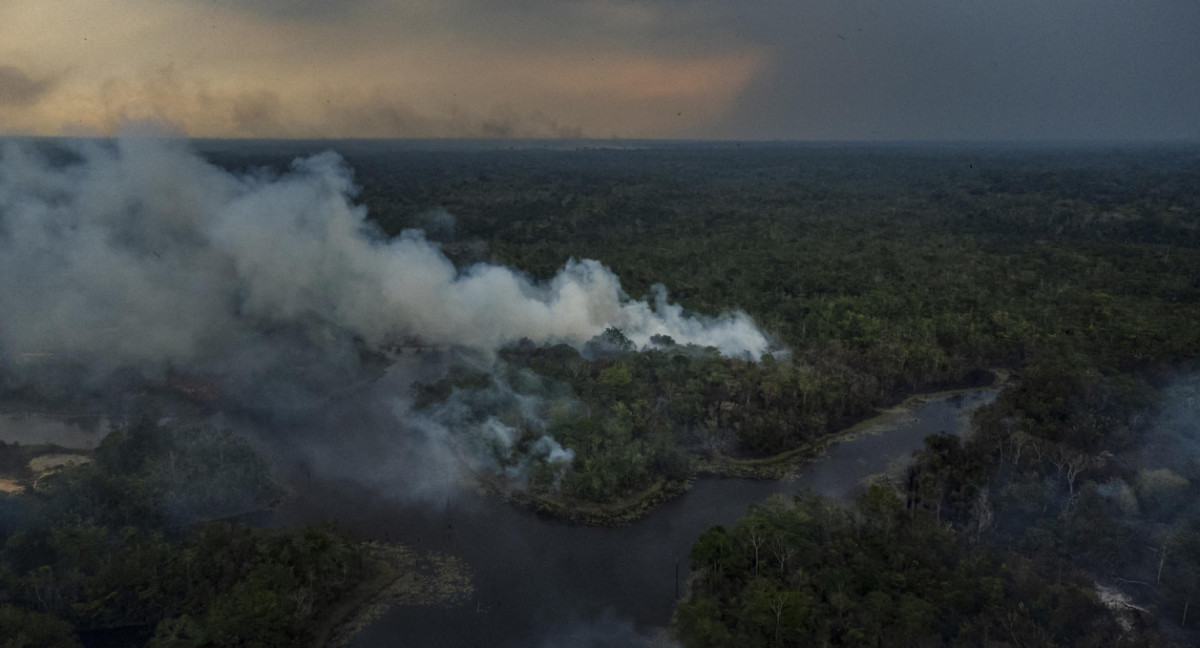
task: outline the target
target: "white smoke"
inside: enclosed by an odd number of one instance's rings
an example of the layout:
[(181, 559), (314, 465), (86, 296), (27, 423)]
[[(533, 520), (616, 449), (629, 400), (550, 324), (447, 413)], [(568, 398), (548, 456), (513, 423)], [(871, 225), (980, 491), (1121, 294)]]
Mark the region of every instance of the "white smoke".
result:
[(181, 143), (145, 138), (70, 143), (71, 159), (51, 161), (33, 145), (8, 142), (0, 154), (0, 364), (17, 365), (25, 358), (59, 358), (102, 373), (122, 368), (151, 372), (170, 366), (188, 366), (278, 327), (298, 327), (318, 342), (332, 332), (357, 336), (375, 348), (413, 336), (426, 343), (490, 351), (526, 337), (539, 344), (563, 342), (579, 347), (609, 327), (618, 327), (637, 345), (646, 345), (652, 335), (668, 335), (678, 343), (717, 347), (723, 354), (759, 357), (768, 350), (768, 340), (745, 313), (735, 312), (712, 318), (685, 315), (658, 286), (653, 303), (628, 299), (612, 271), (593, 260), (571, 261), (552, 280), (540, 284), (509, 268), (482, 263), (460, 271), (417, 230), (387, 241), (368, 220), (366, 208), (355, 204), (351, 169), (332, 151), (295, 161), (286, 175), (235, 175), (206, 162)]
[(402, 418), (409, 423), (417, 425), (427, 437), (440, 438), (457, 447), (463, 457), (486, 471), (506, 477), (511, 484), (522, 485), (529, 479), (534, 464), (547, 464), (560, 476), (575, 459), (575, 452), (545, 432), (548, 422), (556, 411), (561, 414), (575, 410), (579, 406), (572, 396), (553, 396), (548, 381), (538, 380), (537, 394), (525, 394), (515, 391), (503, 377), (499, 367), (493, 367), (487, 386), (453, 390), (444, 401), (413, 411), (404, 411)]

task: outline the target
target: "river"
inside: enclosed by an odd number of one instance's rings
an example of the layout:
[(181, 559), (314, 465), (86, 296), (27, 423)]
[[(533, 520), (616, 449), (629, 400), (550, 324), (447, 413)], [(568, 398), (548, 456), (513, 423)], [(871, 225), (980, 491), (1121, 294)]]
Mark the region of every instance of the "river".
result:
[(867, 478), (902, 467), (926, 436), (942, 431), (960, 435), (968, 430), (969, 412), (996, 399), (997, 387), (913, 398), (903, 406), (855, 428), (853, 434), (781, 481), (699, 479), (691, 490), (629, 526), (610, 528), (570, 525), (465, 489), (434, 506), (415, 506), (350, 481), (314, 480), (301, 484), (296, 496), (277, 508), (254, 517), (257, 524), (280, 525), (334, 521), (366, 539), (406, 543), (414, 547), (454, 554), (469, 562), (474, 572), (475, 596), (468, 604), (451, 608), (416, 607), (392, 610), (364, 629), (349, 645), (355, 648), (521, 646), (626, 646), (641, 642), (669, 623), (676, 596), (688, 577), (688, 550), (699, 535), (714, 524), (732, 524), (752, 505), (775, 493), (791, 494), (806, 488), (844, 502), (854, 498)]

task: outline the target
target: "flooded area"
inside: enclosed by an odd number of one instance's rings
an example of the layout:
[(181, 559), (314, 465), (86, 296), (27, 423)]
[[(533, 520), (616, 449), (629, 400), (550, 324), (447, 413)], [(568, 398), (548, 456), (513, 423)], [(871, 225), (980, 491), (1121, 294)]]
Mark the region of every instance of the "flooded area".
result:
[(733, 523), (753, 505), (776, 493), (791, 494), (807, 488), (840, 501), (851, 501), (869, 478), (902, 468), (928, 435), (942, 432), (966, 434), (971, 411), (994, 400), (999, 387), (918, 397), (859, 426), (822, 456), (778, 481), (702, 478), (686, 493), (629, 526), (611, 528), (570, 525), (468, 490), (461, 490), (436, 506), (409, 505), (352, 482), (315, 480), (299, 485), (297, 495), (277, 509), (255, 516), (254, 523), (277, 525), (334, 521), (366, 539), (399, 542), (421, 549), (442, 551), (466, 559), (474, 573), (475, 598), (467, 604), (451, 608), (420, 607), (392, 609), (355, 637), (348, 645), (360, 648), (480, 646), (635, 645), (668, 625), (673, 606), (688, 577), (688, 551), (698, 536), (712, 525)]

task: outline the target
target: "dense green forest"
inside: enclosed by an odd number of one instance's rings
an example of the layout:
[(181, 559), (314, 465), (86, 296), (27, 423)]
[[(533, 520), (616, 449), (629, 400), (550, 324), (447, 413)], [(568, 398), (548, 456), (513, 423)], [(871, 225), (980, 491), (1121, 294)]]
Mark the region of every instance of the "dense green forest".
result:
[[(974, 371), (998, 366), (1015, 370), (1012, 385), (976, 416), (977, 433), (968, 439), (932, 438), (903, 483), (875, 490), (849, 513), (807, 498), (754, 511), (731, 531), (713, 530), (694, 547), (693, 565), (701, 575), (676, 619), (686, 645), (910, 645), (915, 644), (1100, 645), (1192, 642), (1200, 613), (1200, 530), (1194, 369), (1200, 346), (1200, 160), (1195, 150), (805, 150), (772, 148), (747, 151), (516, 152), (507, 156), (479, 154), (469, 175), (448, 173), (449, 159), (410, 172), (422, 189), (402, 196), (372, 182), (378, 172), (363, 165), (364, 196), (385, 231), (421, 225), (422, 213), (439, 206), (458, 216), (456, 233), (444, 246), (463, 263), (490, 257), (545, 278), (571, 256), (597, 258), (612, 267), (633, 297), (662, 282), (685, 307), (707, 313), (743, 307), (791, 353), (757, 363), (664, 346), (582, 360), (569, 349), (513, 349), (503, 357), (511, 367), (569, 385), (589, 409), (588, 421), (564, 417), (553, 433), (576, 452), (571, 471), (554, 483), (580, 499), (603, 499), (685, 471), (682, 456), (698, 451), (757, 456), (802, 446), (906, 392), (962, 382)], [(1096, 581), (1123, 592), (1124, 622), (1099, 603)]]
[(322, 633), (332, 608), (381, 569), (371, 551), (339, 530), (327, 526), (269, 530), (202, 520), (269, 504), (281, 494), (262, 458), (231, 433), (202, 427), (161, 425), (145, 417), (106, 436), (89, 463), (66, 468), (40, 479), (37, 488), (22, 495), (0, 497), (0, 592), (0, 627), (5, 628), (0, 644), (7, 647), (79, 646), (77, 634), (104, 643), (106, 636), (155, 647), (216, 646), (293, 646), (311, 644)]
[[(677, 626), (687, 646), (754, 645), (980, 645), (988, 639), (1010, 645), (1054, 646), (1191, 644), (1197, 635), (1194, 605), (1200, 592), (1200, 473), (1196, 450), (1200, 387), (1194, 374), (1154, 371), (1105, 376), (1078, 357), (1066, 365), (1061, 358), (1026, 367), (1017, 383), (975, 414), (976, 433), (967, 439), (943, 435), (928, 438), (903, 479), (875, 486), (848, 512), (811, 495), (777, 501), (753, 510), (730, 530), (714, 527), (692, 548), (692, 564), (699, 574), (676, 614)], [(1100, 606), (1103, 591), (1122, 593), (1110, 609)]]
[(1070, 571), (1046, 572), (1036, 560), (969, 546), (928, 512), (906, 511), (902, 500), (884, 486), (872, 486), (851, 511), (814, 496), (802, 495), (789, 502), (781, 497), (755, 508), (731, 529), (715, 527), (703, 535), (692, 549), (691, 560), (698, 574), (692, 581), (688, 598), (676, 609), (676, 622), (682, 640), (688, 646), (910, 646), (919, 645), (1114, 646), (1138, 643), (1096, 599), (1085, 576)]
[[(582, 414), (561, 412), (550, 425), (575, 453), (567, 478), (546, 467), (541, 483), (554, 483), (581, 500), (605, 501), (687, 473), (688, 457), (717, 454), (759, 458), (810, 444), (907, 393), (966, 382), (990, 367), (1021, 369), (1056, 363), (1075, 364), (1079, 374), (1124, 375), (1197, 357), (1200, 344), (1200, 222), (1200, 160), (1193, 149), (1024, 149), (752, 147), (674, 149), (377, 154), (368, 147), (347, 151), (372, 217), (388, 235), (409, 227), (428, 227), (456, 263), (497, 260), (545, 279), (571, 258), (596, 258), (613, 268), (634, 298), (661, 282), (684, 307), (707, 314), (743, 308), (790, 353), (765, 363), (723, 358), (666, 344), (641, 352), (576, 355), (571, 349), (512, 349), (503, 357), (512, 366), (564, 384), (586, 405)], [(457, 220), (429, 217), (447, 209)], [(543, 431), (526, 430), (527, 443)]]
[[(369, 213), (383, 235), (423, 226), (459, 266), (493, 260), (546, 279), (571, 258), (595, 258), (612, 268), (635, 299), (662, 282), (673, 299), (697, 314), (745, 309), (785, 352), (758, 358), (731, 358), (662, 338), (639, 350), (614, 328), (583, 349), (513, 344), (488, 371), (456, 366), (445, 379), (415, 388), (416, 412), (514, 429), (514, 438), (479, 449), (518, 489), (583, 503), (610, 503), (666, 483), (681, 483), (716, 460), (749, 461), (816, 447), (845, 426), (914, 391), (972, 384), (989, 368), (1008, 368), (1014, 377), (992, 405), (979, 410), (970, 438), (931, 437), (904, 480), (878, 485), (848, 511), (808, 495), (755, 508), (738, 524), (704, 534), (691, 553), (696, 576), (675, 617), (685, 645), (1115, 645), (1194, 641), (1200, 614), (1200, 464), (1195, 459), (1195, 364), (1200, 347), (1200, 155), (1191, 148), (1052, 149), (751, 146), (680, 146), (625, 150), (416, 151), (369, 143), (343, 143)], [(261, 461), (232, 435), (205, 428), (176, 429), (144, 421), (108, 436), (90, 464), (61, 470), (30, 494), (0, 497), (2, 550), (0, 619), (19, 645), (74, 645), (76, 634), (132, 628), (155, 646), (250, 645), (237, 628), (253, 617), (260, 645), (300, 645), (318, 638), (331, 609), (364, 581), (378, 558), (335, 528), (259, 530), (198, 521), (270, 502), (280, 494)], [(244, 147), (209, 143), (208, 156), (233, 169), (283, 165), (299, 152), (293, 143)], [(1095, 582), (1118, 589), (1138, 608), (1117, 616), (1099, 600)], [(15, 449), (0, 447), (0, 461), (24, 462)]]

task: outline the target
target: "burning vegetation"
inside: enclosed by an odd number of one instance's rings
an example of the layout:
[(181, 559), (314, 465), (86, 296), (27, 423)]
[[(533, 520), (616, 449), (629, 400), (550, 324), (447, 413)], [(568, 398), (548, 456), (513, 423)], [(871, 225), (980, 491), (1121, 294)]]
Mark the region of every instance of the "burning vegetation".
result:
[[(270, 505), (288, 491), (262, 453), (325, 477), (350, 479), (407, 503), (441, 502), (464, 478), (481, 479), (513, 499), (585, 521), (614, 521), (677, 493), (703, 468), (796, 457), (910, 392), (979, 384), (997, 366), (1014, 376), (966, 440), (933, 436), (902, 480), (874, 487), (849, 511), (808, 496), (758, 507), (736, 525), (706, 533), (691, 553), (696, 577), (675, 618), (680, 638), (691, 647), (819, 642), (862, 646), (884, 636), (916, 644), (1109, 645), (1192, 640), (1197, 617), (1194, 419), (1189, 375), (1200, 352), (1195, 159), (1173, 151), (1081, 156), (1076, 164), (1031, 153), (669, 148), (642, 152), (481, 153), (470, 157), (471, 172), (495, 181), (456, 183), (433, 156), (371, 152), (301, 156), (284, 172), (277, 158), (248, 149), (204, 158), (175, 142), (123, 140), (54, 146), (8, 143), (0, 160), (0, 301), (22, 306), (0, 310), (0, 381), (6, 401), (103, 413), (113, 430), (77, 464), (37, 477), (29, 462), (60, 451), (0, 446), (4, 489), (38, 485), (0, 498), (3, 547), (1, 618), (70, 646), (71, 633), (133, 628), (149, 645), (245, 645), (251, 625), (263, 645), (293, 645), (326, 635), (345, 601), (386, 589), (422, 570), (408, 553), (370, 549), (336, 528), (261, 530), (205, 521)], [(1097, 580), (1129, 601), (1118, 623), (1096, 595)], [(393, 557), (391, 585), (371, 578), (386, 554)]]

